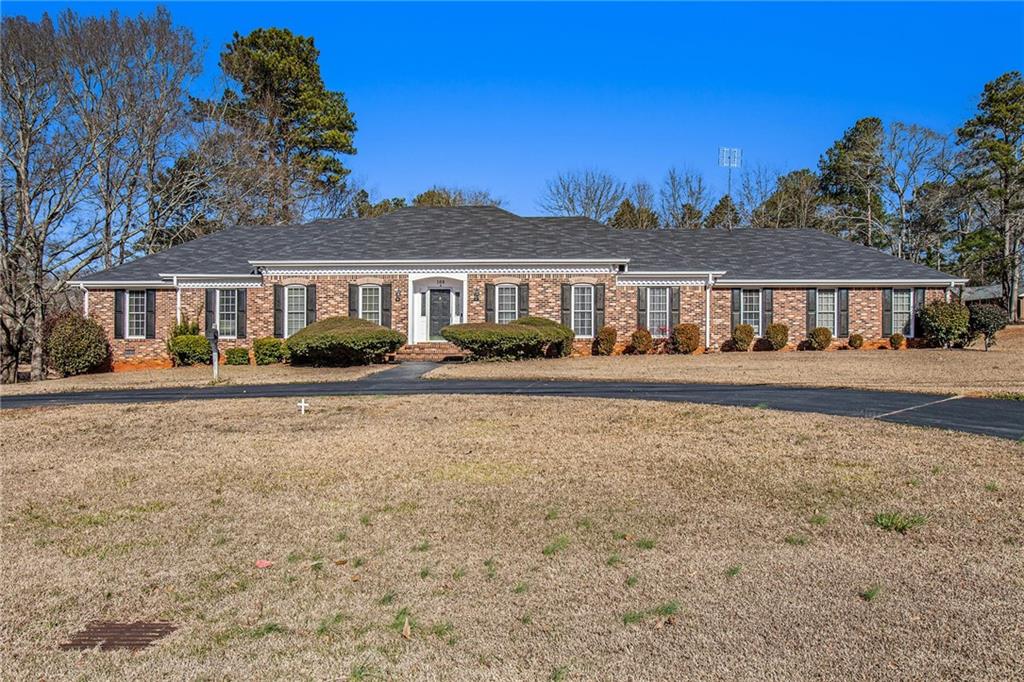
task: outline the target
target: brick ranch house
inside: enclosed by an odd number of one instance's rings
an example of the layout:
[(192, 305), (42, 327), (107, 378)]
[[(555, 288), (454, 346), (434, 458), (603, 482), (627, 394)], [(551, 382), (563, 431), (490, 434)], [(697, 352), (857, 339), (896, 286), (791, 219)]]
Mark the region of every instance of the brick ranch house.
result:
[(678, 322), (699, 325), (706, 350), (720, 349), (738, 323), (750, 323), (759, 336), (772, 321), (788, 325), (791, 343), (805, 339), (809, 328), (829, 327), (838, 341), (858, 332), (869, 340), (887, 338), (894, 330), (914, 338), (917, 312), (925, 302), (947, 299), (967, 281), (809, 229), (777, 229), (620, 231), (583, 218), (527, 218), (494, 207), (408, 208), (377, 218), (320, 220), (300, 225), (231, 228), (72, 282), (84, 291), (84, 312), (107, 328), (115, 368), (169, 364), (165, 343), (173, 322), (196, 318), (204, 328), (218, 327), (222, 347), (248, 347), (256, 337), (286, 337), (319, 318), (342, 315), (363, 317), (403, 332), (414, 349), (441, 342), (440, 329), (451, 323), (483, 321), (508, 322), (527, 314), (558, 320), (575, 329), (578, 352), (588, 352), (595, 331), (606, 324), (616, 327), (622, 343), (640, 326), (662, 337)]

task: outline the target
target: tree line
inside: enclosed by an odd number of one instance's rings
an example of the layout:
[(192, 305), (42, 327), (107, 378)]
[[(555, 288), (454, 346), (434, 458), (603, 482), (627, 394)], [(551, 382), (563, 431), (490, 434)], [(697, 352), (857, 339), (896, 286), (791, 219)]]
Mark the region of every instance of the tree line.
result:
[(1024, 83), (1019, 72), (1009, 72), (984, 85), (976, 114), (950, 135), (920, 125), (898, 121), (887, 124), (874, 116), (858, 120), (821, 155), (817, 167), (781, 172), (759, 165), (741, 172), (736, 193), (715, 198), (700, 173), (670, 168), (657, 191), (645, 180), (629, 184), (602, 170), (565, 172), (548, 181), (538, 205), (549, 214), (584, 216), (621, 229), (685, 229), (812, 228), (891, 253), (895, 256), (969, 278), (975, 285), (1001, 281), (1008, 312), (1013, 315), (1012, 301), (1019, 293), (1024, 237)]
[[(229, 226), (289, 224), (319, 217), (372, 217), (406, 206), (501, 205), (501, 200), (485, 190), (434, 186), (412, 197), (375, 198), (351, 178), (345, 159), (355, 153), (356, 121), (343, 92), (329, 89), (322, 79), (314, 39), (273, 27), (233, 36), (220, 52), (216, 94), (202, 99), (193, 94), (202, 75), (201, 53), (192, 34), (160, 7), (149, 15), (82, 17), (70, 10), (32, 22), (21, 16), (4, 16), (0, 30), (0, 142), (3, 160), (0, 182), (0, 382), (15, 381), (19, 362), (29, 362), (33, 379), (43, 378), (46, 320), (74, 294), (65, 284), (88, 268), (115, 266)], [(948, 137), (918, 126), (862, 119), (823, 155), (819, 167), (780, 174), (758, 167), (741, 174), (737, 196), (714, 199), (699, 173), (670, 169), (657, 191), (644, 181), (628, 185), (599, 170), (564, 173), (549, 181), (539, 205), (550, 214), (587, 216), (623, 229), (778, 227), (812, 227), (966, 275), (981, 284), (1000, 277), (1006, 286), (1020, 269), (1024, 84), (1015, 71), (986, 84), (977, 115)]]

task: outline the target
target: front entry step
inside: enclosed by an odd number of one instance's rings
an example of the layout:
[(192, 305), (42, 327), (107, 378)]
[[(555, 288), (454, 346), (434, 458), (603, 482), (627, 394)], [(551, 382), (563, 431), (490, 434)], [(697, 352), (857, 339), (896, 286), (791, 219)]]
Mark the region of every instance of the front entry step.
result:
[(461, 361), (470, 355), (453, 344), (446, 342), (437, 343), (420, 343), (403, 346), (395, 354), (395, 362), (402, 362), (425, 361), (434, 362)]

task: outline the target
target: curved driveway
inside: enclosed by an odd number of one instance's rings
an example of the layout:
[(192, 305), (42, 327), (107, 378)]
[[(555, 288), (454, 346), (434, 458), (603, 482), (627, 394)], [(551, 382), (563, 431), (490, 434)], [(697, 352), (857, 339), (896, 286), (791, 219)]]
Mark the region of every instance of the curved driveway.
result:
[(57, 393), (11, 396), (0, 399), (0, 406), (6, 409), (103, 403), (128, 403), (237, 398), (311, 398), (322, 396), (447, 394), (488, 394), (620, 399), (638, 399), (751, 407), (858, 417), (988, 435), (1020, 441), (1024, 438), (1024, 402), (946, 395), (770, 385), (745, 385), (580, 381), (475, 380), (431, 380), (420, 376), (437, 365), (429, 363), (407, 363), (356, 381), (321, 383), (248, 385), (227, 385), (192, 388), (168, 388)]

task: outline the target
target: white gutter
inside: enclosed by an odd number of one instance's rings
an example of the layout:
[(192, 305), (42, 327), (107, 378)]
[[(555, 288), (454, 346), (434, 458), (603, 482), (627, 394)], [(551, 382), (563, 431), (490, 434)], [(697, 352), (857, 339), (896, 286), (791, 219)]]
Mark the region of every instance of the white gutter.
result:
[(967, 279), (855, 279), (796, 279), (792, 280), (744, 279), (721, 279), (716, 283), (722, 286), (749, 286), (754, 287), (791, 286), (795, 287), (830, 286), (877, 287), (884, 286), (929, 286), (934, 287), (966, 284)]
[(119, 281), (97, 280), (84, 281), (80, 280), (70, 280), (67, 284), (84, 288), (123, 288), (141, 287), (156, 288), (173, 288), (173, 284), (163, 280), (125, 280)]
[(638, 277), (671, 277), (675, 278), (692, 277), (698, 276), (702, 278), (713, 276), (720, 276), (724, 275), (726, 271), (636, 271), (632, 270), (619, 276)]
[(246, 274), (194, 274), (190, 273), (184, 274), (171, 274), (159, 273), (159, 277), (164, 278), (170, 278), (174, 279), (176, 284), (177, 278), (188, 279), (251, 279), (255, 280), (260, 279), (260, 275)]
[(627, 258), (575, 259), (524, 259), (490, 258), (488, 259), (410, 259), (388, 260), (300, 260), (292, 261), (270, 260), (252, 260), (247, 262), (256, 267), (299, 267), (322, 266), (353, 266), (357, 267), (417, 265), (421, 266), (450, 265), (539, 265), (547, 264), (558, 265), (595, 265), (627, 264), (631, 261)]

